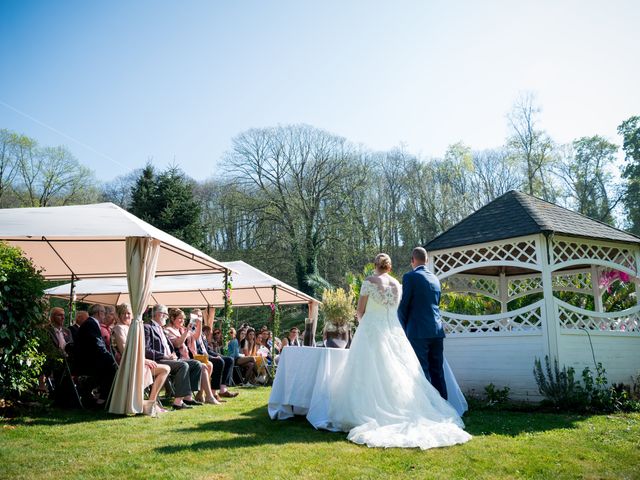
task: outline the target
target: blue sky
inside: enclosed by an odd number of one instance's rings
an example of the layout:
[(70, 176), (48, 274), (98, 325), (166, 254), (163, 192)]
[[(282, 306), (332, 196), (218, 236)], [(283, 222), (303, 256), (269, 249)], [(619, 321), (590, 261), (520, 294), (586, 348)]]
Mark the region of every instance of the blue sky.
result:
[(206, 179), (224, 170), (223, 153), (230, 148), (232, 137), (249, 128), (304, 122), (327, 130), (373, 149), (388, 149), (403, 143), (409, 151), (427, 157), (442, 156), (448, 145), (461, 141), (476, 149), (500, 146), (507, 135), (506, 114), (520, 92), (535, 91), (543, 110), (540, 125), (560, 143), (599, 133), (618, 143), (616, 128), (623, 119), (640, 114), (640, 62), (640, 1), (361, 1), (357, 0), (289, 1), (57, 1), (0, 0), (0, 127), (31, 135), (45, 145), (65, 145), (103, 181), (142, 166), (150, 157), (161, 169), (173, 161), (196, 179)]

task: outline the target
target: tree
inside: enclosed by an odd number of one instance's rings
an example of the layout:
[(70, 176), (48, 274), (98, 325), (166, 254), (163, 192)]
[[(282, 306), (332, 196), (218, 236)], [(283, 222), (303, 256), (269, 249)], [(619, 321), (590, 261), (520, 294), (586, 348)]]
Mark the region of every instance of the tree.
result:
[(194, 182), (188, 178), (177, 166), (171, 166), (156, 176), (152, 165), (148, 163), (139, 176), (131, 195), (131, 206), (129, 211), (143, 220), (199, 249), (206, 248), (204, 227), (201, 222), (201, 206), (195, 199), (193, 195)]
[(613, 218), (612, 211), (620, 200), (621, 196), (613, 182), (611, 173), (607, 171), (606, 167), (614, 163), (618, 147), (604, 138), (598, 135), (590, 137), (583, 137), (574, 141), (568, 154), (558, 163), (559, 175), (563, 180), (567, 188), (567, 193), (572, 201), (572, 207), (580, 213), (609, 224), (613, 224)]
[(473, 210), (478, 209), (496, 198), (511, 190), (517, 190), (521, 188), (523, 183), (523, 178), (507, 149), (491, 149), (472, 153), (473, 173), (470, 179), (471, 189), (476, 195), (473, 205)]
[(622, 176), (625, 180), (624, 202), (628, 215), (627, 219), (630, 231), (640, 236), (640, 116), (633, 116), (622, 122), (618, 127), (618, 132), (623, 138), (623, 150), (625, 154), (626, 165), (623, 167)]
[(250, 130), (234, 137), (232, 151), (227, 159), (234, 181), (245, 188), (247, 205), (259, 213), (262, 220), (275, 226), (274, 233), (285, 239), (294, 265), (298, 287), (303, 291), (314, 294), (306, 278), (318, 275), (318, 259), (320, 251), (330, 239), (330, 235), (338, 225), (343, 225), (348, 217), (349, 196), (360, 190), (366, 181), (366, 170), (359, 162), (353, 148), (345, 139), (306, 125), (291, 126)]
[(555, 201), (555, 190), (551, 182), (550, 173), (553, 160), (554, 145), (549, 136), (542, 130), (537, 129), (538, 116), (541, 110), (535, 103), (535, 96), (530, 93), (524, 93), (515, 102), (511, 112), (507, 116), (512, 133), (508, 139), (508, 144), (512, 150), (515, 159), (523, 165), (525, 180), (524, 186), (529, 194), (538, 196), (549, 201)]
[(0, 397), (18, 395), (34, 384), (39, 374), (45, 358), (40, 354), (38, 337), (35, 333), (42, 322), (46, 305), (43, 300), (43, 293), (45, 285), (44, 279), (28, 259), (23, 256), (21, 250), (0, 242)]
[(0, 129), (0, 208), (5, 206), (7, 193), (11, 192), (13, 182), (17, 172), (17, 163), (15, 158), (16, 148), (19, 137), (14, 133), (5, 129)]
[(52, 205), (64, 205), (82, 203), (94, 201), (97, 197), (96, 182), (92, 171), (80, 163), (65, 146), (38, 148), (36, 141), (24, 136), (17, 136), (14, 145), (17, 174), (13, 188), (15, 194), (20, 200), (21, 206), (36, 207), (44, 207)]
[(136, 169), (126, 174), (119, 176), (104, 184), (101, 189), (101, 197), (102, 201), (114, 203), (124, 209), (129, 209), (132, 202), (132, 192), (137, 180), (141, 177), (143, 169)]

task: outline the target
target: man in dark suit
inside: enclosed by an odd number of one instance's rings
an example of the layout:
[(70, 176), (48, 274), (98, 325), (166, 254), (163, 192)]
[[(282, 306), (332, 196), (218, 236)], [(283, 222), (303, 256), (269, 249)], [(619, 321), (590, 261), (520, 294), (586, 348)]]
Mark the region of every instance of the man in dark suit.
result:
[(78, 331), (80, 327), (89, 316), (88, 312), (83, 310), (76, 311), (75, 323), (69, 327), (74, 343), (76, 339)]
[(403, 289), (401, 301), (398, 308), (398, 317), (422, 367), (426, 377), (437, 390), (443, 398), (447, 400), (447, 395), (443, 365), (443, 340), (445, 335), (440, 316), (439, 305), (441, 293), (440, 283), (436, 276), (426, 269), (427, 255), (425, 248), (418, 247), (413, 250), (411, 262), (413, 271), (404, 274), (402, 285)]
[(151, 323), (144, 325), (145, 343), (145, 358), (169, 366), (174, 385), (175, 395), (173, 406), (174, 410), (187, 409), (195, 405), (202, 405), (202, 403), (193, 399), (192, 391), (198, 389), (200, 384), (201, 367), (199, 362), (188, 363), (183, 359), (178, 358), (173, 346), (166, 336), (163, 328), (168, 317), (168, 310), (166, 306), (157, 304), (153, 309), (153, 317)]
[(75, 352), (77, 356), (77, 366), (80, 370), (80, 372), (95, 376), (99, 384), (99, 397), (96, 403), (99, 405), (104, 403), (107, 399), (117, 370), (117, 365), (109, 347), (105, 343), (100, 331), (100, 323), (103, 319), (105, 315), (105, 308), (101, 305), (92, 305), (88, 310), (89, 318), (83, 322), (78, 331)]

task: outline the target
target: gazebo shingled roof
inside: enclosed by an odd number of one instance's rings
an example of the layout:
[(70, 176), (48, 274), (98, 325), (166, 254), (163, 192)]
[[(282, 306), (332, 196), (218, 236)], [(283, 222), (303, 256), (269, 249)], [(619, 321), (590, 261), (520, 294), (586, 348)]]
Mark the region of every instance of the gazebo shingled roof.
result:
[(527, 194), (512, 190), (497, 198), (464, 219), (426, 244), (425, 248), (429, 251), (439, 250), (467, 245), (483, 243), (545, 232), (551, 232), (574, 236), (640, 244), (640, 237), (618, 229), (580, 214)]

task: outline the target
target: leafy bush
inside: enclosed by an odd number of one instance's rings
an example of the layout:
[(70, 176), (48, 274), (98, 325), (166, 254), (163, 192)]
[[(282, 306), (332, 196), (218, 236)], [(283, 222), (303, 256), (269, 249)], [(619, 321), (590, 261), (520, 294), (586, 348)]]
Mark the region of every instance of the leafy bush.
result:
[(484, 388), (486, 396), (487, 404), (490, 407), (503, 405), (507, 403), (509, 399), (510, 388), (507, 386), (501, 389), (496, 388), (496, 387), (492, 382)]
[(45, 305), (43, 299), (44, 279), (28, 259), (22, 256), (21, 250), (0, 242), (0, 397), (19, 395), (33, 385), (36, 381), (44, 361), (44, 356), (40, 352), (40, 340), (36, 332), (44, 317)]

